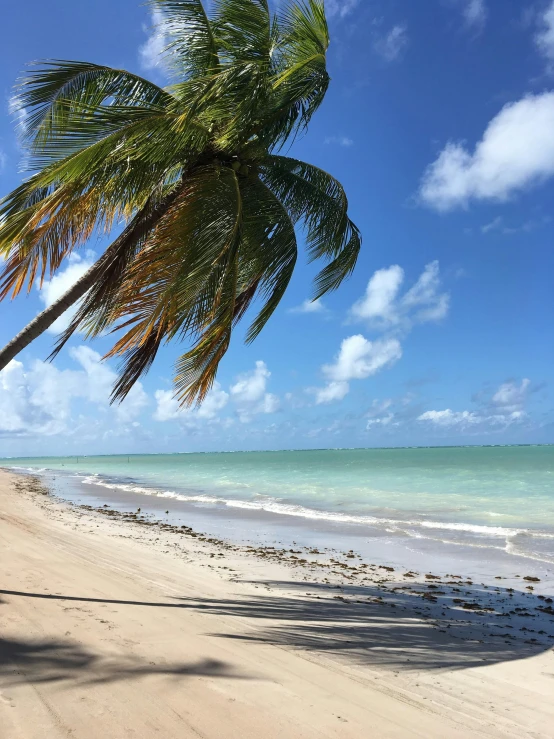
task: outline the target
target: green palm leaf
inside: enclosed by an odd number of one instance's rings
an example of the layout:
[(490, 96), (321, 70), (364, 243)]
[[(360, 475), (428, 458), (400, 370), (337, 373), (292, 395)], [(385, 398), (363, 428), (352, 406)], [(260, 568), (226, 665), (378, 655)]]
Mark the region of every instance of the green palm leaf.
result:
[[(122, 224), (123, 231), (71, 293), (71, 299), (80, 301), (72, 322), (56, 343), (54, 356), (78, 329), (91, 338), (113, 332), (116, 341), (106, 356), (121, 358), (120, 374), (112, 399), (121, 401), (154, 360), (161, 345), (177, 339), (187, 346), (176, 365), (176, 393), (183, 404), (200, 403), (211, 387), (237, 323), (255, 309), (245, 340), (253, 341), (276, 310), (290, 282), (298, 256), (297, 227), (303, 230), (309, 260), (325, 261), (315, 281), (315, 298), (337, 288), (353, 269), (361, 246), (360, 233), (349, 217), (347, 197), (335, 178), (315, 166), (274, 153), (306, 128), (324, 98), (329, 83), (326, 62), (329, 34), (322, 0), (287, 1), (276, 16), (270, 12), (267, 0), (213, 0), (208, 14), (200, 0), (152, 0), (166, 45), (163, 56), (174, 78), (165, 90), (137, 75), (109, 67), (74, 61), (49, 61), (36, 66), (18, 83), (18, 104), (27, 111), (22, 136), (32, 170), (39, 170), (0, 202), (0, 254), (6, 258), (0, 278), (0, 299), (55, 273), (69, 254), (96, 234)], [(50, 325), (66, 304), (61, 299), (0, 353), (0, 370), (40, 330)]]
[(154, 0), (148, 4), (154, 9), (161, 13), (162, 19), (158, 32), (166, 38), (167, 42), (164, 52), (164, 58), (175, 72), (186, 77), (198, 77), (215, 71), (219, 65), (218, 50), (218, 44), (214, 35), (214, 29), (208, 17), (200, 0)]
[(126, 71), (84, 62), (66, 61), (49, 61), (42, 63), (21, 79), (16, 91), (14, 110), (26, 110), (22, 132), (23, 143), (29, 147), (31, 152), (40, 151), (41, 147), (53, 137), (62, 139), (67, 134), (70, 142), (72, 124), (78, 124), (83, 105), (89, 111), (104, 107), (124, 108), (133, 107), (144, 110), (166, 108), (172, 101), (171, 96), (152, 82)]
[(348, 216), (348, 202), (342, 186), (337, 180), (322, 170), (306, 163), (287, 157), (269, 155), (260, 166), (261, 176), (268, 186), (282, 201), (294, 223), (301, 222), (305, 228), (308, 253), (311, 260), (323, 258), (331, 261), (316, 277), (314, 299), (319, 298), (330, 290), (336, 289), (344, 279), (350, 275), (355, 266), (361, 245), (361, 234)]

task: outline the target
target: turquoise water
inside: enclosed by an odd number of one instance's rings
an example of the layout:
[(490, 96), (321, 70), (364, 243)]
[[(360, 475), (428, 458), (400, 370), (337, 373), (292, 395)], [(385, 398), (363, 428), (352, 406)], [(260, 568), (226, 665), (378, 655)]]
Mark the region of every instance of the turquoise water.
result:
[(69, 477), (84, 490), (107, 496), (108, 491), (173, 499), (172, 508), (180, 503), (202, 507), (233, 508), (235, 516), (241, 510), (294, 518), (308, 526), (315, 521), (327, 521), (401, 534), (413, 538), (432, 539), (470, 545), (490, 546), (548, 562), (554, 562), (554, 446), (523, 447), (477, 447), (294, 451), (239, 453), (1, 459), (1, 466), (43, 471), (55, 470), (58, 477)]

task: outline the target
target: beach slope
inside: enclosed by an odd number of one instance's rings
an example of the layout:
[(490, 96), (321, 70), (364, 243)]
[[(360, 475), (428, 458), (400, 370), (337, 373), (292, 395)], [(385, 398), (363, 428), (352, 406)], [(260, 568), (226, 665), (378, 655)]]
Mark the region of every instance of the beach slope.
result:
[[(344, 739), (372, 736), (381, 738), (548, 737), (554, 725), (554, 660), (552, 651), (543, 651), (526, 659), (465, 668), (403, 670), (370, 658), (372, 647), (366, 646), (367, 656), (334, 647), (331, 629), (326, 648), (304, 649), (294, 644), (272, 644), (258, 638), (258, 631), (283, 626), (315, 636), (319, 625), (303, 622), (301, 612), (292, 627), (283, 617), (283, 591), (261, 587), (262, 574), (275, 580), (283, 573), (263, 571), (264, 563), (253, 564), (250, 578), (229, 577), (234, 567), (232, 559), (218, 559), (220, 570), (206, 567), (206, 551), (195, 561), (193, 543), (187, 558), (170, 550), (161, 537), (151, 543), (134, 536), (126, 523), (84, 516), (56, 502), (46, 504), (38, 484), (0, 471), (0, 736), (4, 739), (91, 739), (95, 737), (250, 739), (333, 737)], [(287, 610), (295, 610), (295, 594), (286, 593)], [(253, 605), (264, 597), (263, 623)], [(388, 649), (403, 650), (400, 640)]]

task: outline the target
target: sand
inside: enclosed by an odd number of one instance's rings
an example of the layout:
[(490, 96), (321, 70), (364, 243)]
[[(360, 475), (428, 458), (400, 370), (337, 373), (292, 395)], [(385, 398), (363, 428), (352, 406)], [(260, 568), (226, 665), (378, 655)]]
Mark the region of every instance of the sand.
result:
[(332, 559), (300, 553), (247, 550), (184, 531), (147, 524), (111, 513), (70, 506), (47, 496), (35, 480), (0, 471), (0, 738), (5, 739), (188, 737), (226, 738), (397, 737), (554, 737), (554, 615), (540, 585), (501, 583), (496, 590), (461, 583), (445, 573), (429, 578), (372, 567), (345, 553)]

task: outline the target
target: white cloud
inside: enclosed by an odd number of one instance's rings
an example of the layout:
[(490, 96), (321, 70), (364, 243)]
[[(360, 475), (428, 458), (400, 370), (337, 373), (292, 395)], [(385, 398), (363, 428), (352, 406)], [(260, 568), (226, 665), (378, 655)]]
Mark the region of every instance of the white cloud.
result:
[(20, 130), (24, 131), (28, 116), (28, 112), (26, 108), (21, 105), (21, 100), (17, 94), (13, 94), (8, 100), (8, 113), (15, 118), (16, 124)]
[(554, 176), (554, 91), (535, 95), (530, 95), (516, 102), (507, 104), (489, 123), (482, 137), (472, 153), (461, 142), (449, 142), (435, 161), (427, 169), (422, 178), (419, 193), (423, 202), (439, 211), (447, 211), (459, 207), (466, 207), (471, 200), (505, 201), (520, 191)]
[[(308, 392), (315, 394), (316, 405), (343, 399), (349, 391), (351, 379), (363, 379), (398, 361), (403, 354), (399, 340), (395, 337), (409, 332), (416, 324), (439, 321), (447, 315), (449, 307), (449, 294), (440, 291), (441, 286), (438, 261), (434, 261), (427, 265), (415, 283), (401, 295), (401, 290), (404, 280), (404, 270), (398, 265), (376, 271), (370, 279), (364, 296), (353, 305), (349, 312), (350, 321), (365, 321), (370, 328), (389, 334), (372, 342), (360, 334), (349, 337), (343, 341), (334, 363), (321, 367), (328, 381), (324, 388), (308, 388)], [(387, 423), (384, 416), (381, 422)]]
[(22, 106), (21, 99), (18, 94), (14, 94), (9, 97), (7, 102), (8, 112), (11, 115), (16, 116), (16, 118), (20, 118), (21, 116), (26, 117), (27, 113), (26, 109)]
[(360, 334), (343, 339), (336, 361), (332, 364), (323, 366), (322, 371), (331, 381), (348, 381), (354, 379), (363, 379), (374, 374), (384, 367), (395, 362), (400, 358), (402, 353), (400, 344), (397, 339), (380, 339), (373, 342), (369, 341)]
[(529, 233), (546, 225), (551, 222), (550, 216), (546, 216), (536, 219), (531, 219), (516, 225), (506, 225), (503, 217), (497, 216), (491, 221), (485, 224), (481, 228), (481, 232), (485, 234), (492, 232), (499, 232), (504, 235), (513, 235), (519, 233)]
[(276, 395), (266, 392), (267, 383), (271, 375), (264, 361), (256, 361), (255, 369), (239, 376), (235, 384), (230, 387), (231, 400), (235, 403), (240, 422), (249, 422), (253, 416), (261, 413), (268, 414), (276, 412), (281, 405)]
[[(117, 374), (107, 363), (102, 361), (101, 355), (89, 347), (83, 345), (69, 349), (69, 355), (84, 369), (85, 377), (80, 380), (80, 386), (75, 393), (77, 397), (81, 396), (103, 408), (107, 406), (112, 389), (117, 379)], [(142, 410), (148, 403), (148, 398), (141, 383), (137, 381), (123, 402), (112, 406), (118, 420), (122, 422), (128, 422), (137, 417)]]
[(287, 312), (294, 314), (322, 314), (328, 312), (328, 310), (321, 299), (319, 299), (314, 301), (307, 299), (298, 306), (292, 308)]
[(503, 218), (501, 216), (497, 216), (496, 218), (481, 227), (481, 233), (489, 233), (490, 231), (499, 230), (502, 226), (503, 222)]
[(439, 411), (433, 410), (425, 412), (419, 416), (417, 420), (422, 421), (428, 421), (438, 426), (446, 427), (457, 426), (466, 426), (472, 424), (478, 423), (482, 420), (477, 414), (467, 411), (455, 412), (449, 409)]
[[(8, 99), (7, 103), (8, 113), (15, 122), (16, 128), (16, 133), (20, 138), (25, 134), (28, 123), (28, 111), (22, 104), (19, 95), (13, 94)], [(29, 168), (29, 161), (30, 157), (29, 152), (22, 147), (18, 146), (20, 153), (19, 170), (25, 170)], [(7, 159), (4, 155), (2, 166), (6, 165)]]
[(200, 407), (196, 408), (181, 407), (173, 391), (159, 390), (155, 391), (155, 397), (157, 405), (153, 418), (158, 421), (165, 421), (179, 419), (190, 421), (198, 419), (204, 419), (211, 420), (216, 418), (219, 412), (227, 405), (229, 398), (229, 394), (222, 389), (219, 383), (215, 381), (213, 386)]
[(500, 386), (492, 398), (492, 404), (496, 406), (504, 412), (509, 413), (523, 410), (530, 387), (530, 379), (524, 378), (519, 385), (512, 381), (504, 383)]
[(540, 29), (535, 36), (535, 42), (539, 52), (547, 59), (550, 68), (554, 62), (554, 0), (552, 0), (545, 9), (540, 18)]
[(325, 138), (324, 143), (327, 145), (335, 144), (336, 145), (347, 148), (351, 147), (354, 143), (352, 139), (346, 136), (329, 136)]
[(383, 36), (378, 38), (374, 43), (374, 50), (388, 63), (395, 61), (400, 58), (408, 43), (407, 27), (406, 24), (397, 24), (387, 33)]
[(381, 401), (377, 400), (374, 400), (371, 407), (368, 412), (367, 415), (372, 418), (381, 415), (383, 412), (389, 410), (393, 403), (393, 399), (388, 398)]
[(34, 385), (26, 375), (23, 364), (13, 359), (0, 373), (0, 436), (19, 435), (31, 433), (55, 434), (62, 428), (65, 411), (65, 407), (57, 406), (55, 415), (49, 413), (34, 402)]
[(0, 171), (1, 173), (4, 169), (7, 162), (7, 156), (4, 151), (0, 148)]
[(216, 381), (202, 404), (197, 411), (197, 416), (200, 418), (204, 418), (208, 419), (215, 418), (219, 412), (221, 410), (227, 405), (229, 398), (229, 394), (223, 390), (218, 382)]
[(344, 398), (349, 390), (349, 381), (356, 379), (364, 379), (393, 364), (401, 358), (402, 352), (400, 342), (395, 338), (381, 339), (372, 342), (367, 340), (364, 336), (357, 334), (343, 340), (338, 354), (334, 363), (322, 366), (322, 371), (329, 381), (325, 387), (314, 389), (316, 397), (316, 403), (321, 404)]
[(367, 320), (382, 319), (387, 323), (395, 323), (397, 319), (396, 299), (404, 278), (404, 270), (398, 265), (394, 265), (388, 268), (377, 270), (369, 280), (364, 297), (357, 301), (351, 308), (351, 315), (356, 318)]
[(458, 427), (462, 430), (477, 426), (486, 427), (506, 427), (515, 422), (522, 421), (525, 417), (525, 413), (521, 411), (515, 411), (505, 414), (481, 415), (477, 413), (468, 411), (455, 412), (450, 409), (446, 409), (438, 411), (434, 410), (425, 412), (418, 417), (418, 421), (429, 422), (437, 427), (448, 428)]
[(375, 418), (368, 419), (366, 426), (366, 430), (370, 429), (377, 426), (381, 426), (381, 427), (390, 425), (393, 421), (395, 415), (391, 412), (383, 416)]
[(191, 411), (187, 408), (180, 408), (177, 400), (174, 396), (173, 391), (167, 390), (156, 390), (154, 396), (157, 404), (156, 409), (153, 415), (154, 420), (162, 422), (173, 420), (181, 416), (189, 414)]
[[(69, 258), (66, 268), (57, 272), (49, 281), (45, 281), (39, 292), (39, 298), (44, 304), (46, 308), (53, 304), (58, 299), (83, 276), (94, 263), (94, 259), (92, 254), (88, 253), (84, 259), (77, 254), (72, 254)], [(78, 308), (78, 303), (77, 303), (56, 320), (46, 331), (56, 334), (66, 329), (69, 325)]]
[(396, 416), (390, 409), (393, 404), (393, 399), (386, 399), (382, 401), (374, 400), (371, 407), (367, 413), (368, 419), (366, 423), (366, 430), (378, 427), (386, 427), (392, 425), (400, 425), (397, 423), (392, 424)]
[(219, 414), (231, 400), (241, 423), (248, 423), (255, 415), (275, 413), (280, 407), (280, 402), (277, 396), (267, 391), (267, 384), (271, 374), (266, 365), (263, 361), (257, 361), (253, 370), (239, 375), (226, 393), (217, 380), (200, 407), (181, 407), (172, 390), (157, 390), (154, 395), (156, 402), (156, 409), (153, 415), (154, 420), (161, 421), (179, 420), (182, 424), (192, 427), (196, 427), (203, 421), (225, 425), (233, 424), (233, 420), (229, 418), (221, 418)]
[(511, 235), (522, 232), (527, 233), (532, 232), (532, 231), (543, 227), (551, 222), (551, 216), (544, 216), (538, 219), (531, 219), (518, 225), (508, 226), (504, 226), (502, 229), (502, 234)]
[(461, 8), (465, 23), (468, 28), (479, 30), (483, 29), (487, 16), (487, 9), (484, 0), (460, 0)]
[(401, 296), (399, 295), (404, 279), (404, 270), (398, 265), (376, 271), (370, 279), (364, 296), (354, 304), (350, 310), (350, 319), (366, 321), (371, 327), (383, 329), (398, 328), (408, 332), (415, 324), (438, 321), (446, 317), (449, 307), (449, 293), (440, 292), (441, 285), (438, 260), (427, 264), (415, 284)]
[(333, 381), (324, 387), (315, 389), (316, 404), (322, 404), (342, 400), (348, 393), (350, 388), (348, 382), (344, 381)]
[(350, 14), (357, 6), (361, 0), (326, 0), (326, 8), (327, 16), (330, 18), (336, 17), (343, 18)]
[(36, 360), (27, 369), (23, 363), (13, 360), (0, 374), (0, 435), (5, 436), (48, 436), (71, 433), (76, 423), (72, 418), (74, 402), (79, 400), (93, 405), (103, 415), (109, 428), (115, 425), (128, 423), (137, 417), (148, 403), (148, 398), (141, 384), (137, 383), (122, 404), (109, 407), (109, 398), (116, 374), (107, 364), (102, 362), (99, 354), (85, 345), (70, 349), (69, 355), (81, 368), (60, 370), (53, 364)]
[(166, 41), (161, 28), (164, 19), (162, 13), (156, 9), (151, 14), (151, 22), (150, 26), (143, 25), (143, 31), (149, 34), (147, 40), (139, 49), (139, 55), (141, 66), (147, 70), (158, 68), (162, 65), (162, 59), (163, 51), (166, 45)]
[(433, 410), (427, 411), (418, 416), (417, 421), (427, 422), (437, 427), (448, 428), (458, 428), (462, 430), (478, 426), (482, 429), (489, 427), (505, 428), (514, 423), (522, 422), (526, 417), (525, 405), (530, 387), (530, 379), (524, 378), (519, 385), (512, 381), (503, 383), (493, 395), (489, 402), (480, 412), (468, 411), (454, 411), (448, 408), (443, 410)]

